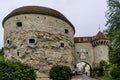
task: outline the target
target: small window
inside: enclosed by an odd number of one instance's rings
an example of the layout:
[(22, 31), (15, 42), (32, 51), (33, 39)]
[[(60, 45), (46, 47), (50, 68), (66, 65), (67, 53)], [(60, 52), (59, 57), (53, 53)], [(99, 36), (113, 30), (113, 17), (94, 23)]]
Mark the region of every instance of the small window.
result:
[(40, 69), (35, 69), (33, 70), (38, 71)]
[(66, 29), (65, 28), (65, 33), (68, 34), (68, 30)]
[(88, 54), (88, 52), (85, 53)]
[(46, 17), (43, 18), (46, 19)]
[(18, 17), (15, 18), (18, 19)]
[(64, 43), (61, 43), (61, 47), (64, 47)]
[(7, 44), (10, 44), (10, 42), (11, 41), (7, 40)]
[(26, 15), (25, 18), (27, 18)]
[(17, 56), (19, 56), (19, 52), (17, 52)]
[(22, 22), (18, 22), (15, 24), (19, 27), (23, 26), (22, 25)]
[(35, 43), (35, 39), (29, 39), (29, 43)]
[(103, 41), (101, 41), (101, 44), (103, 44)]
[(101, 43), (99, 40), (99, 45)]
[(39, 17), (40, 16), (36, 17), (39, 18)]

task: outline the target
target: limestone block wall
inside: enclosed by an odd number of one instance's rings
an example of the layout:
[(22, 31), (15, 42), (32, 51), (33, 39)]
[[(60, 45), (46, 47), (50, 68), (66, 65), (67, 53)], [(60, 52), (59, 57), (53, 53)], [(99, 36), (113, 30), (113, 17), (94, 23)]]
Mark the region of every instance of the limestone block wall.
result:
[(50, 16), (46, 15), (34, 14), (20, 14), (22, 15), (17, 15), (7, 19), (4, 24), (4, 45), (5, 57), (9, 59), (17, 59), (23, 62), (27, 63), (31, 65), (35, 68), (38, 75), (38, 77), (48, 77), (48, 74), (49, 70), (53, 64), (62, 64), (70, 66), (72, 68), (74, 60), (73, 53), (74, 55), (74, 31), (72, 27), (66, 22), (60, 19)]
[(99, 63), (101, 60), (105, 60), (105, 61), (109, 62), (109, 57), (108, 52), (109, 54), (108, 50), (109, 50), (107, 45), (99, 45), (95, 47), (94, 48), (94, 67), (97, 67)]
[(93, 47), (91, 43), (75, 43), (75, 52), (76, 60), (75, 58), (76, 62), (77, 63), (78, 63), (82, 61), (84, 61), (91, 65), (91, 67), (92, 67), (94, 59), (93, 51)]

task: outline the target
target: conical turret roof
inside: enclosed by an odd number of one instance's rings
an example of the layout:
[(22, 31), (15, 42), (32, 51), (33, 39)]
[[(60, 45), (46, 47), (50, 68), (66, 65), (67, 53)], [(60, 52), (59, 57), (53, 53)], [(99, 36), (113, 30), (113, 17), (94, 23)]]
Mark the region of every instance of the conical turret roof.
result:
[(108, 39), (107, 36), (100, 31), (96, 34), (98, 35), (93, 36), (93, 40), (97, 40), (102, 39), (107, 40)]

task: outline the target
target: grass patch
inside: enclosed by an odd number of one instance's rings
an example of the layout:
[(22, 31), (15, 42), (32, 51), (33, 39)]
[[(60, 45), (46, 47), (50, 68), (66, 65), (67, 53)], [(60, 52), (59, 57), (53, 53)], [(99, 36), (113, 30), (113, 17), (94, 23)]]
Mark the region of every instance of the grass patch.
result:
[(116, 80), (112, 78), (113, 77), (105, 76), (100, 76), (96, 77), (96, 78), (104, 80)]

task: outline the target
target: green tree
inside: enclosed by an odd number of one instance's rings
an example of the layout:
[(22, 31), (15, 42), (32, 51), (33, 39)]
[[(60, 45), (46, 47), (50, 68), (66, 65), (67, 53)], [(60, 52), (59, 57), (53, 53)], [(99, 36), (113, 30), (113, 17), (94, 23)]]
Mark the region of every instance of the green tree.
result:
[(111, 76), (116, 80), (120, 80), (120, 61), (119, 63), (120, 59), (120, 1), (118, 0), (109, 0), (107, 1), (108, 3), (108, 10), (106, 14), (106, 16), (108, 20), (106, 26), (108, 27), (106, 31), (106, 34), (107, 32), (109, 39), (110, 37), (111, 43), (110, 52), (109, 56), (110, 54), (110, 62), (112, 63), (110, 67), (109, 68), (110, 72), (111, 70)]
[(104, 71), (106, 71), (109, 65), (105, 60), (101, 60), (99, 64), (100, 65), (99, 70), (99, 76), (103, 76), (104, 75)]
[(110, 37), (111, 43), (110, 52), (109, 56), (110, 54), (110, 62), (112, 62), (112, 63), (120, 65), (120, 61), (119, 63), (120, 59), (120, 1), (118, 0), (109, 0), (107, 1), (108, 5), (108, 10), (106, 14), (106, 16), (108, 20), (106, 26), (108, 27), (106, 31), (106, 34), (107, 32), (109, 39)]
[(70, 68), (68, 66), (60, 65), (54, 65), (50, 70), (49, 75), (52, 80), (70, 80), (72, 76), (72, 72)]
[(111, 76), (116, 80), (120, 80), (120, 66), (115, 65), (113, 66), (112, 67), (111, 72)]
[(33, 68), (32, 67), (27, 65), (28, 64), (24, 64), (19, 61), (17, 61), (13, 60), (15, 61), (6, 60), (5, 61), (3, 57), (0, 57), (0, 80), (35, 80), (36, 79), (36, 75)]

